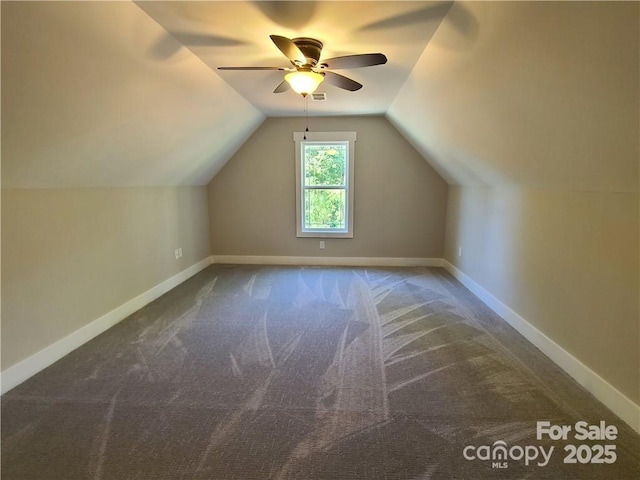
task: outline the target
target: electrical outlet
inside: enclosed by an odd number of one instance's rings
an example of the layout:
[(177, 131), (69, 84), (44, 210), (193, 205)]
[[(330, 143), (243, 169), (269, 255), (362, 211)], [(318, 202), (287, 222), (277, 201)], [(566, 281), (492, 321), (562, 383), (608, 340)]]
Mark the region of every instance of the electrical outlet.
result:
[(183, 255), (182, 248), (180, 248), (178, 249), (179, 255), (180, 259)]
[(325, 241), (320, 241), (319, 244), (320, 244), (319, 247), (321, 249), (325, 249)]
[(458, 256), (461, 257), (462, 255), (462, 248), (460, 245), (458, 251)]
[(180, 256), (179, 251), (177, 248), (176, 250), (174, 250), (175, 259), (177, 260), (177, 258), (178, 260)]

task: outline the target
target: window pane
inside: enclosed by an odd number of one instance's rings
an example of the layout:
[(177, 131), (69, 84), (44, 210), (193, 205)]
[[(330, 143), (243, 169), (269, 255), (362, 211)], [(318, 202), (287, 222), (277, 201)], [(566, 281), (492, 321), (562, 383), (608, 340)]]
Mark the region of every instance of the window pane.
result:
[(346, 229), (345, 217), (346, 192), (342, 189), (311, 189), (305, 191), (305, 229)]
[(303, 144), (305, 186), (346, 186), (346, 173), (347, 145), (338, 143), (336, 144)]

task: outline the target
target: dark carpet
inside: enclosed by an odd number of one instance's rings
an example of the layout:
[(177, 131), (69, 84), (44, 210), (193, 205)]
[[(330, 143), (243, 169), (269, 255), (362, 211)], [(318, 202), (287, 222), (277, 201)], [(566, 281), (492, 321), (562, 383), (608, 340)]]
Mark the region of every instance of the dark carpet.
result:
[[(265, 267), (213, 265), (2, 397), (2, 479), (88, 479), (379, 480), (590, 479), (640, 480), (640, 437), (466, 290), (443, 269), (409, 268), (399, 269)], [(616, 439), (577, 440), (575, 425), (581, 421), (600, 426), (600, 421), (617, 429)], [(537, 421), (573, 428), (567, 439), (537, 438)]]

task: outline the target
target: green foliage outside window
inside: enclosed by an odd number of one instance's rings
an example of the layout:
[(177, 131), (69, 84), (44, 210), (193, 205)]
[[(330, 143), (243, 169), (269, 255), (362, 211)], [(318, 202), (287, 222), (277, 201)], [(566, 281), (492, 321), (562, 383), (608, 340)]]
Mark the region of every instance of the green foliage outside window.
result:
[(316, 143), (314, 144), (305, 144), (303, 148), (304, 161), (305, 207), (305, 227), (315, 229), (344, 229), (346, 213), (346, 188), (347, 144), (326, 144)]

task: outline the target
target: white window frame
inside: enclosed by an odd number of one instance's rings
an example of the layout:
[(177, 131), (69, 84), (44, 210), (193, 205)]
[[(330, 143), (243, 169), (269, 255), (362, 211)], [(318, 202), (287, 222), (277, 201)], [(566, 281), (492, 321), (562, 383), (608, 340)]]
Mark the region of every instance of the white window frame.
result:
[[(297, 237), (336, 238), (353, 238), (354, 208), (354, 181), (356, 132), (294, 132), (295, 152), (296, 196), (296, 221)], [(348, 142), (346, 178), (346, 202), (345, 209), (346, 229), (310, 229), (304, 227), (304, 204), (305, 198), (304, 191), (303, 147), (304, 143), (320, 143), (323, 142)]]

